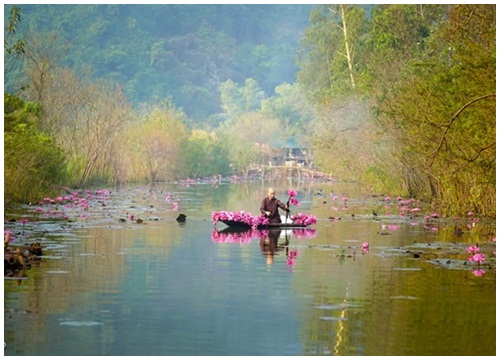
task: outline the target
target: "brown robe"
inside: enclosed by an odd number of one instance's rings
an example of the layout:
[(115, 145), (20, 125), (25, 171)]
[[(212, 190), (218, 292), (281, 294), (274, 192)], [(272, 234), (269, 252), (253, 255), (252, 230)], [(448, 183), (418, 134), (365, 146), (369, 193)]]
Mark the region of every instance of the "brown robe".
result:
[(287, 206), (279, 200), (277, 198), (269, 199), (269, 197), (265, 197), (262, 201), (261, 204), (260, 211), (262, 215), (265, 215), (265, 212), (268, 211), (271, 213), (268, 217), (270, 223), (281, 223), (281, 220), (278, 208), (280, 208), (286, 211), (287, 210)]

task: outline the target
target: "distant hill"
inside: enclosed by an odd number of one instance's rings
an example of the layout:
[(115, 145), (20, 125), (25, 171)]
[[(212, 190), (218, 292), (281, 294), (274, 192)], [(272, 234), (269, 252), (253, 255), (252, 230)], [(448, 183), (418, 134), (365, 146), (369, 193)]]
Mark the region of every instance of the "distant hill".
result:
[[(30, 33), (56, 32), (70, 44), (64, 64), (80, 73), (86, 67), (90, 67), (93, 77), (111, 79), (122, 84), (129, 99), (136, 106), (142, 103), (153, 103), (170, 96), (176, 105), (182, 107), (189, 117), (198, 122), (220, 111), (219, 85), (229, 79), (241, 84), (248, 78), (254, 78), (269, 96), (276, 86), (284, 82), (294, 82), (297, 69), (295, 61), (302, 34), (309, 24), (309, 15), (312, 5), (27, 5), (21, 4), (21, 22), (17, 33), (22, 37)], [(6, 92), (14, 92), (19, 85), (21, 72), (19, 68), (6, 74), (5, 87)], [(9, 5), (4, 5), (4, 16), (8, 17)]]

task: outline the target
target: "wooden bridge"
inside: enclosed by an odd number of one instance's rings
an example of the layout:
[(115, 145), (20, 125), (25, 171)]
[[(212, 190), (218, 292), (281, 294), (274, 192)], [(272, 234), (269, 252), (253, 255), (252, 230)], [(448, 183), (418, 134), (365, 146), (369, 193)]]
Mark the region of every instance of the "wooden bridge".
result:
[(254, 174), (260, 174), (264, 176), (267, 174), (270, 174), (275, 171), (285, 172), (290, 176), (295, 176), (299, 178), (306, 177), (313, 178), (324, 178), (334, 180), (334, 176), (330, 173), (326, 173), (318, 171), (313, 169), (309, 169), (302, 166), (296, 166), (274, 165), (259, 165), (247, 169), (246, 171), (239, 171), (235, 174), (240, 174), (245, 177)]

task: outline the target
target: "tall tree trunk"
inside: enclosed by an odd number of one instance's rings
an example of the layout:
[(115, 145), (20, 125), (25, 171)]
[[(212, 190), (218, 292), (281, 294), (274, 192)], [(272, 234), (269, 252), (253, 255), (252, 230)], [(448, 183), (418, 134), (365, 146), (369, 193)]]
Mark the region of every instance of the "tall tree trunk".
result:
[(344, 9), (344, 5), (340, 5), (340, 10), (342, 22), (342, 29), (344, 37), (344, 41), (346, 52), (346, 56), (348, 64), (349, 71), (352, 88), (355, 88), (356, 86), (354, 78), (353, 63), (353, 58), (349, 45), (347, 34), (347, 26)]

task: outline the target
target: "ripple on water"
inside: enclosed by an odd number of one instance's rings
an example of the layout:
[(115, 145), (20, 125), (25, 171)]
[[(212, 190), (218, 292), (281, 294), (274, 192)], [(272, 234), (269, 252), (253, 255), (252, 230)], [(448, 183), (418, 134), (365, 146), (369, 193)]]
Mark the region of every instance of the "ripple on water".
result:
[(399, 300), (401, 299), (406, 300), (418, 300), (418, 297), (410, 296), (405, 296), (401, 295), (399, 296), (391, 296), (390, 299), (394, 299)]
[(105, 325), (101, 322), (93, 321), (84, 321), (70, 320), (60, 321), (60, 325), (67, 326), (81, 327), (96, 326), (100, 326)]
[(67, 258), (67, 257), (55, 255), (43, 255), (38, 257), (40, 257), (40, 259), (47, 259), (54, 260), (63, 259)]
[(28, 280), (28, 277), (23, 276), (17, 277), (8, 276), (4, 276), (4, 280)]
[(352, 304), (348, 303), (344, 304), (342, 303), (340, 304), (326, 304), (315, 306), (315, 308), (322, 310), (341, 310), (347, 308), (360, 308), (363, 306), (359, 304)]
[(325, 316), (324, 316), (318, 318), (323, 321), (347, 321), (348, 319), (344, 317)]
[[(18, 278), (6, 279), (5, 306), (12, 309), (41, 304), (44, 311), (36, 313), (36, 324), (25, 315), (6, 313), (11, 318), (6, 351), (17, 355), (36, 354), (42, 355), (89, 353), (104, 355), (267, 355), (333, 354), (332, 331), (336, 331), (338, 355), (371, 355), (383, 348), (387, 355), (440, 354), (453, 351), (494, 353), (495, 305), (495, 259), (489, 256), (484, 266), (485, 276), (477, 277), (472, 271), (476, 265), (466, 261), (469, 232), (465, 233), (459, 243), (440, 241), (445, 232), (428, 233), (421, 224), (408, 225), (396, 216), (387, 217), (382, 221), (400, 225), (400, 229), (385, 237), (376, 235), (381, 226), (372, 220), (371, 208), (349, 208), (359, 221), (328, 222), (326, 212), (316, 226), (315, 239), (294, 237), (293, 233), (283, 231), (279, 240), (280, 246), (286, 233), (290, 249), (299, 249), (293, 268), (287, 264), (287, 253), (282, 247), (271, 256), (260, 249), (259, 239), (252, 239), (251, 244), (215, 243), (211, 242), (212, 225), (209, 218), (213, 207), (224, 209), (251, 209), (249, 204), (259, 200), (267, 185), (259, 181), (254, 184), (220, 186), (220, 190), (193, 188), (177, 192), (175, 187), (158, 188), (128, 189), (113, 194), (114, 206), (96, 209), (74, 222), (27, 223), (23, 232), (22, 223), (9, 223), (5, 226), (20, 233), (15, 243), (26, 243), (34, 237), (41, 242), (44, 250), (44, 261), (29, 273), (30, 280), (18, 286)], [(183, 227), (174, 220), (177, 215), (165, 201), (166, 191), (171, 191), (189, 218)], [(380, 337), (381, 322), (394, 312), (408, 311), (421, 317), (417, 326), (405, 316), (392, 317), (391, 330)], [(477, 329), (484, 330), (481, 337), (466, 345), (455, 340)], [(321, 209), (306, 192), (301, 202), (312, 213), (319, 213)], [(144, 224), (117, 221), (132, 209), (129, 213), (144, 219)], [(446, 294), (426, 290), (430, 281), (438, 289), (446, 289)], [(363, 242), (370, 242), (370, 251), (362, 256), (360, 247)], [(458, 301), (467, 305), (461, 311), (449, 311)], [(428, 300), (443, 302), (439, 307), (427, 307)], [(440, 267), (463, 270), (444, 273)], [(447, 316), (446, 323), (433, 320)], [(342, 193), (344, 184), (334, 192)], [(137, 337), (137, 330), (146, 341)], [(408, 292), (408, 280), (413, 282)]]

